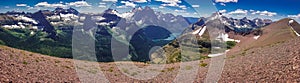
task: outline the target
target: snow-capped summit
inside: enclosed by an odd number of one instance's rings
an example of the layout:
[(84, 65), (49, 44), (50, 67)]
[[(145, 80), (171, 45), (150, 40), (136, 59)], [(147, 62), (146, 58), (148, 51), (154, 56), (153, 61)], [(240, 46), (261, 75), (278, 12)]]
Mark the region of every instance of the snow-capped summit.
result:
[(104, 11), (104, 13), (113, 14), (119, 14), (118, 11), (117, 11), (113, 9), (108, 9)]
[(117, 10), (112, 9), (108, 9), (104, 11), (104, 13), (109, 14), (117, 15), (119, 17), (125, 18), (129, 18), (133, 16), (134, 13), (132, 12), (119, 13)]
[(144, 9), (140, 6), (136, 8), (133, 8), (131, 12), (135, 12), (143, 10)]
[(249, 19), (245, 17), (241, 19), (228, 18), (224, 16), (223, 15), (221, 19), (225, 25), (233, 28), (259, 28), (270, 24), (271, 22), (272, 24), (272, 20), (266, 19), (256, 18), (252, 20)]

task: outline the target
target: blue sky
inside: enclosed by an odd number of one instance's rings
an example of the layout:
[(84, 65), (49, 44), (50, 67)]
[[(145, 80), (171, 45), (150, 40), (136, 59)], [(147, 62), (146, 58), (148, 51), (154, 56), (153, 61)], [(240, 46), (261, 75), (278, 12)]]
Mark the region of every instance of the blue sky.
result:
[[(172, 13), (176, 15), (182, 15), (188, 17), (198, 17), (209, 16), (212, 12), (216, 12), (217, 10), (212, 1), (210, 0), (201, 0), (203, 1), (195, 0), (87, 0), (83, 1), (79, 0), (0, 0), (0, 12), (15, 11), (36, 12), (34, 11), (46, 9), (51, 10), (57, 7), (62, 7), (66, 8), (71, 7), (83, 12), (100, 13), (109, 8), (116, 9), (120, 12), (126, 12), (131, 10), (132, 8), (142, 6), (149, 6), (153, 9), (157, 11), (160, 11), (164, 13)], [(79, 4), (76, 6), (71, 4)]]
[(300, 18), (300, 7), (298, 7), (300, 0), (118, 0), (87, 0), (83, 1), (79, 0), (0, 0), (0, 12), (13, 11), (11, 10), (17, 11), (34, 12), (38, 10), (45, 9), (49, 9), (49, 10), (53, 9), (57, 7), (62, 7), (66, 8), (73, 7), (81, 12), (100, 13), (109, 8), (116, 9), (121, 12), (125, 12), (130, 11), (133, 7), (144, 6), (150, 6), (152, 9), (166, 13), (172, 13), (176, 15), (182, 15), (188, 17), (206, 17), (211, 15), (211, 13), (218, 11), (223, 13), (223, 15), (230, 17), (238, 18), (247, 17), (251, 19), (259, 17), (260, 18), (266, 18), (270, 19), (277, 20), (288, 17), (299, 20)]
[(229, 16), (233, 15), (233, 17), (242, 17), (257, 18), (255, 17), (267, 18), (275, 20), (277, 20), (288, 17), (295, 19), (299, 21), (300, 17), (300, 8), (299, 3), (300, 5), (300, 0), (214, 0), (215, 4), (215, 5), (219, 10), (223, 12)]

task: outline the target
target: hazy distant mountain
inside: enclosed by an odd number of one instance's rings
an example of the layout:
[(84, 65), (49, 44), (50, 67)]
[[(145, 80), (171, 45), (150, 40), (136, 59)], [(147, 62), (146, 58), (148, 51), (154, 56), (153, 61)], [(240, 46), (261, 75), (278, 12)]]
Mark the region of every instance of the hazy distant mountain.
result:
[(241, 19), (238, 19), (228, 18), (224, 16), (222, 16), (222, 19), (227, 26), (229, 26), (237, 28), (259, 28), (267, 25), (271, 23), (272, 23), (272, 21), (268, 19), (264, 19), (256, 18), (252, 20), (249, 19), (245, 17)]
[(120, 14), (115, 10), (111, 9), (107, 9), (109, 10), (104, 11), (102, 15), (101, 16), (105, 19), (98, 21), (100, 22), (104, 22), (108, 23), (112, 22), (116, 23), (120, 22), (118, 21), (121, 20), (121, 17), (117, 15)]
[[(194, 24), (193, 23), (192, 29), (193, 31), (196, 27), (200, 27), (205, 24), (206, 26), (208, 22), (211, 25), (224, 25), (224, 28), (226, 32), (233, 31), (236, 33), (243, 34), (248, 34), (253, 30), (266, 26), (272, 23), (272, 20), (268, 19), (254, 18), (256, 19), (251, 20), (245, 17), (241, 19), (235, 19), (230, 17), (230, 18), (227, 17), (217, 13), (213, 13), (210, 17), (204, 18), (200, 18), (200, 20)], [(211, 22), (215, 20), (216, 19), (217, 19), (223, 22), (220, 23), (214, 22)], [(197, 25), (199, 26), (194, 26)], [(211, 24), (212, 23), (214, 24)]]
[(80, 14), (76, 9), (72, 8), (66, 9), (60, 8), (56, 8), (53, 12), (53, 13), (58, 14), (72, 14), (76, 15)]
[[(119, 23), (121, 28), (125, 26), (121, 24), (130, 25), (135, 25), (141, 28), (142, 27), (148, 26), (150, 25), (159, 26), (167, 29), (171, 31), (172, 32), (176, 33), (180, 33), (186, 28), (190, 25), (189, 24), (185, 19), (183, 16), (176, 16), (172, 14), (164, 14), (160, 12), (156, 12), (152, 9), (150, 7), (146, 7), (144, 8), (138, 7), (133, 9), (132, 12), (128, 12), (126, 13), (130, 13), (134, 14), (132, 16), (129, 14), (126, 19), (125, 17), (124, 20)], [(122, 22), (126, 22), (127, 23), (122, 23)]]
[(199, 19), (200, 18), (192, 17), (184, 17), (189, 24), (191, 24), (196, 23)]

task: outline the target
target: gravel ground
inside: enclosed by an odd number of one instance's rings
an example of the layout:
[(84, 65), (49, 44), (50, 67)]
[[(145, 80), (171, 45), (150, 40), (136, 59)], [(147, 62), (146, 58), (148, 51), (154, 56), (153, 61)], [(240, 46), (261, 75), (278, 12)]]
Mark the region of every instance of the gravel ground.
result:
[(3, 46), (0, 46), (0, 83), (3, 82), (78, 82), (79, 80), (80, 79), (76, 78), (76, 72), (72, 69), (74, 69), (72, 61), (68, 59), (64, 59), (47, 56), (42, 55), (34, 53), (23, 51)]
[[(59, 82), (57, 83), (66, 82), (76, 83), (81, 81), (84, 82), (123, 82), (174, 82), (174, 78), (178, 81), (184, 81), (200, 83), (204, 82), (209, 65), (202, 66), (198, 63), (209, 63), (210, 59), (203, 61), (184, 62), (182, 67), (180, 63), (168, 64), (162, 69), (160, 64), (152, 67), (144, 63), (134, 63), (138, 67), (131, 67), (129, 62), (116, 62), (126, 67), (119, 69), (115, 63), (102, 63), (83, 61), (68, 59), (57, 58), (34, 53), (24, 51), (2, 46), (0, 46), (0, 82)], [(219, 82), (277, 82), (300, 82), (300, 43), (300, 37), (292, 40), (267, 46), (256, 48), (246, 50), (240, 54), (234, 55), (227, 55), (226, 62)], [(133, 79), (136, 78), (143, 78), (145, 74), (154, 76), (146, 79)], [(196, 75), (196, 78), (192, 78), (192, 75)], [(179, 76), (177, 75), (181, 73), (185, 73)], [(145, 68), (143, 69), (137, 69), (139, 68)]]
[(222, 77), (220, 81), (221, 82), (281, 82), (279, 83), (286, 82), (295, 82), (299, 83), (300, 81), (300, 43), (300, 38), (298, 38), (282, 43), (275, 44), (259, 48), (249, 49), (238, 55), (228, 55), (228, 59), (226, 60), (226, 64), (223, 71)]

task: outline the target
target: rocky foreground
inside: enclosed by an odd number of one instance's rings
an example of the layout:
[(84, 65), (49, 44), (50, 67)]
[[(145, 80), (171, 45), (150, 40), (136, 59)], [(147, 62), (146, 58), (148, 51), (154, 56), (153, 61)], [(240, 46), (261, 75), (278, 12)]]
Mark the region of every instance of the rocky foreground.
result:
[(284, 42), (281, 42), (267, 46), (256, 48), (243, 50), (240, 54), (234, 55), (227, 55), (226, 65), (225, 66), (223, 72), (222, 77), (219, 82), (282, 82), (300, 82), (300, 43), (300, 38), (297, 38), (292, 40)]
[[(28, 52), (7, 47), (3, 46), (0, 46), (0, 82), (76, 82), (80, 82), (80, 80), (86, 82), (99, 82), (104, 80), (99, 79), (93, 80), (85, 80), (81, 78), (85, 78), (99, 76), (98, 73), (103, 73), (109, 82), (173, 82), (177, 75), (179, 70), (192, 70), (198, 68), (198, 73), (195, 82), (204, 82), (209, 65), (209, 59), (202, 61), (196, 66), (195, 65), (191, 66), (186, 65), (179, 69), (181, 64), (177, 63), (171, 64), (167, 64), (165, 68), (161, 70), (154, 69), (150, 69), (143, 71), (138, 71), (135, 69), (129, 67), (126, 69), (118, 69), (114, 63), (100, 63), (67, 59), (57, 58), (34, 53)], [(244, 50), (239, 54), (227, 55), (226, 62), (219, 82), (287, 82), (300, 82), (300, 38), (295, 38), (295, 39), (266, 46), (248, 49)], [(130, 78), (132, 77), (139, 76), (150, 72), (159, 73), (158, 76), (148, 80), (141, 80)], [(140, 68), (145, 68), (150, 64), (140, 63), (134, 63)], [(74, 65), (74, 63), (79, 64), (84, 64), (79, 67), (78, 65)], [(186, 64), (190, 64), (192, 62), (185, 62)], [(80, 72), (80, 76), (75, 72)], [(117, 62), (120, 63), (128, 63), (126, 62)], [(83, 76), (85, 75), (92, 75), (90, 76)], [(182, 77), (189, 77), (188, 75)], [(77, 70), (74, 68), (77, 67)], [(92, 66), (92, 64), (96, 64)]]

